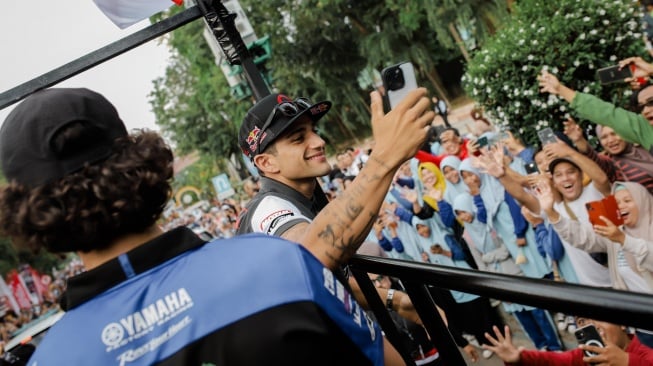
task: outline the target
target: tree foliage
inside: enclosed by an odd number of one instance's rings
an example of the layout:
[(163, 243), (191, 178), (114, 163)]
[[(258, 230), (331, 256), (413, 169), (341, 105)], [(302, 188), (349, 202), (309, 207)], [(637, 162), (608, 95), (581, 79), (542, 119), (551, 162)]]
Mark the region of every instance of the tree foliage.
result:
[(469, 95), (495, 117), (495, 122), (502, 126), (519, 132), (529, 144), (537, 144), (537, 131), (546, 127), (560, 129), (563, 121), (570, 112), (567, 103), (554, 96), (539, 93), (536, 77), (544, 69), (558, 76), (561, 81), (576, 90), (598, 95), (607, 100), (620, 101), (629, 93), (624, 91), (626, 85), (606, 86), (600, 84), (596, 76), (596, 69), (616, 64), (618, 60), (631, 56), (644, 54), (639, 14), (636, 4), (629, 0), (598, 1), (594, 0), (523, 0), (518, 3), (515, 14), (494, 37), (489, 40), (468, 65), (467, 73), (464, 78), (464, 85)]
[[(275, 89), (293, 96), (304, 96), (316, 100), (332, 100), (335, 107), (329, 114), (328, 121), (318, 126), (332, 144), (369, 134), (368, 93), (374, 85), (358, 85), (359, 77), (364, 70), (377, 70), (400, 61), (409, 60), (413, 62), (425, 85), (434, 90), (438, 77), (434, 70), (437, 63), (460, 57), (460, 51), (450, 33), (449, 24), (453, 22), (467, 27), (480, 40), (506, 12), (505, 0), (427, 0), (418, 2), (405, 0), (374, 1), (370, 0), (313, 0), (303, 1), (271, 0), (266, 1), (240, 0), (258, 36), (271, 36), (273, 58), (268, 62), (273, 71)], [(236, 131), (244, 114), (251, 104), (247, 102), (238, 102), (230, 97), (227, 84), (201, 36), (202, 22), (197, 22), (174, 31), (168, 38), (168, 43), (173, 49), (174, 56), (165, 76), (156, 81), (152, 101), (158, 123), (183, 152), (194, 149), (216, 156), (227, 157), (227, 153), (237, 151)]]

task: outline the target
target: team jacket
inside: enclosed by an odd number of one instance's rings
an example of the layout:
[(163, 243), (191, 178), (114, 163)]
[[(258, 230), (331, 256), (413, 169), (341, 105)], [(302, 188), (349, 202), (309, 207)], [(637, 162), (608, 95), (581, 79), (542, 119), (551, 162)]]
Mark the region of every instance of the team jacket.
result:
[(49, 332), (28, 363), (33, 366), (60, 365), (196, 365), (200, 366), (295, 365), (383, 365), (382, 335), (332, 273), (302, 247), (274, 237), (255, 234), (204, 243), (186, 228), (177, 228), (121, 256), (70, 280), (66, 300), (67, 313)]
[(326, 198), (319, 200), (322, 195), (315, 194), (311, 200), (292, 188), (280, 182), (261, 176), (261, 190), (247, 205), (240, 216), (237, 225), (237, 234), (253, 233), (263, 233), (269, 235), (280, 236), (290, 228), (301, 222), (311, 222), (326, 203)]

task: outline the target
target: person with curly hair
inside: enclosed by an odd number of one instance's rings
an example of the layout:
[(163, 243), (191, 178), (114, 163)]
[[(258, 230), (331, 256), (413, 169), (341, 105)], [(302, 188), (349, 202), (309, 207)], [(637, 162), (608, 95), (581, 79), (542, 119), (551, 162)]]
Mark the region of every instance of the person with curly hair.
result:
[[(11, 112), (0, 129), (0, 166), (9, 183), (0, 188), (0, 234), (11, 237), (15, 243), (37, 250), (42, 248), (56, 253), (77, 252), (87, 271), (70, 278), (61, 305), (67, 313), (49, 332), (29, 361), (30, 365), (185, 365), (189, 364), (242, 365), (278, 364), (293, 365), (402, 365), (402, 359), (330, 272), (354, 253), (367, 233), (369, 220), (376, 215), (396, 170), (402, 162), (412, 156), (425, 138), (430, 120), (424, 89), (412, 93), (392, 113), (384, 114), (380, 95), (373, 92), (371, 108), (377, 148), (361, 175), (366, 178), (352, 183), (352, 193), (332, 201), (297, 240), (302, 246), (277, 238), (255, 234), (206, 243), (185, 226), (164, 233), (156, 223), (171, 195), (173, 153), (158, 133), (142, 131), (129, 134), (113, 105), (98, 93), (85, 89), (51, 88), (31, 94)], [(403, 138), (402, 149), (393, 146), (396, 136)]]

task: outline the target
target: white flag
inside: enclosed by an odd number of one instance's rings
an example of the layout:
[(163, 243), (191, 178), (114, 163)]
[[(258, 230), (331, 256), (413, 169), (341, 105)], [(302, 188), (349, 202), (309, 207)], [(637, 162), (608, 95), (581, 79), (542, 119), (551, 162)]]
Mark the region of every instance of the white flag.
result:
[(103, 13), (115, 24), (122, 29), (132, 25), (157, 13), (170, 7), (174, 3), (179, 4), (183, 3), (183, 0), (93, 0)]

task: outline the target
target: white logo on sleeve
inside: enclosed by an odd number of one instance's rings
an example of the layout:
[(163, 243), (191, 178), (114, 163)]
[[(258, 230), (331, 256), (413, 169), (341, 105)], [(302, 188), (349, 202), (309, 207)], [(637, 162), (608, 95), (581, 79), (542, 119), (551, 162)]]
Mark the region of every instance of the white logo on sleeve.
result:
[(307, 221), (308, 222), (312, 221), (302, 214), (298, 208), (286, 200), (275, 196), (268, 196), (263, 199), (256, 208), (252, 216), (252, 227), (254, 231), (270, 235), (275, 235), (278, 229), (286, 223), (297, 220)]

